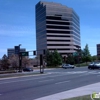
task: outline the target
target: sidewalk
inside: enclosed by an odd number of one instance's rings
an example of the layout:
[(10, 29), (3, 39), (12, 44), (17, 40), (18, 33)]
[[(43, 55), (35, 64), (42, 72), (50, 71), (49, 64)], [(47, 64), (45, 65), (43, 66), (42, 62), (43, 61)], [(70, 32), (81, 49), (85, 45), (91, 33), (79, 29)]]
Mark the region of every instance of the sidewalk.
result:
[(40, 98), (34, 100), (60, 100), (64, 99), (71, 98), (79, 96), (88, 95), (92, 94), (94, 92), (99, 93), (100, 91), (100, 82), (98, 83), (97, 83), (85, 86), (78, 88), (67, 91), (66, 91), (59, 93), (58, 93), (51, 95)]

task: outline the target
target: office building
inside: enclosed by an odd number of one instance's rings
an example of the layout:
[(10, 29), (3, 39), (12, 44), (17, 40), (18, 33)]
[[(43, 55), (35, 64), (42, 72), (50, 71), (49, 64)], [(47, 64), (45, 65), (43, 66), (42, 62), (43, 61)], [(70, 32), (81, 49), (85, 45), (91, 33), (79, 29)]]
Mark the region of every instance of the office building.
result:
[(97, 56), (100, 56), (100, 44), (97, 44)]
[[(16, 51), (18, 51), (16, 47), (18, 46), (14, 47), (16, 48), (11, 48), (7, 49), (7, 51), (8, 57), (9, 57), (14, 54), (17, 54), (18, 56), (18, 52)], [(21, 47), (20, 52), (25, 52), (27, 50), (23, 48), (22, 49)]]
[(35, 9), (36, 7), (36, 38), (37, 54), (42, 54), (44, 49), (52, 51), (56, 50), (63, 56), (67, 56), (68, 54), (72, 54), (77, 51), (77, 49), (81, 48), (80, 37), (80, 21), (79, 17), (75, 12), (73, 9), (61, 4), (52, 2), (44, 2), (41, 1), (37, 3)]

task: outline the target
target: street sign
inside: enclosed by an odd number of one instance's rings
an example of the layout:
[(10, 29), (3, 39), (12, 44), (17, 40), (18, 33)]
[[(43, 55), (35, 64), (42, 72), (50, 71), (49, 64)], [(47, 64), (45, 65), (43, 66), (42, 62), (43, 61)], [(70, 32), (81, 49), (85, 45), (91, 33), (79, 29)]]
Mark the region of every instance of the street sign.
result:
[(20, 55), (23, 56), (28, 56), (28, 52), (20, 52)]
[(74, 52), (73, 55), (74, 56), (78, 56), (78, 52)]

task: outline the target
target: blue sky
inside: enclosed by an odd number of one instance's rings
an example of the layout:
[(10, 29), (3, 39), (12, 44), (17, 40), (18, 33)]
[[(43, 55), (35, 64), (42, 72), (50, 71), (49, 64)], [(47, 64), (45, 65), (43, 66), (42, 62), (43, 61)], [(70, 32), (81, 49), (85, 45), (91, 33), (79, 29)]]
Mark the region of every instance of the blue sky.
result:
[[(17, 44), (22, 44), (21, 48), (26, 48), (27, 51), (36, 50), (36, 40), (35, 23), (35, 5), (40, 1), (38, 0), (0, 0), (0, 57), (1, 59), (4, 54), (7, 54), (7, 48), (14, 48), (12, 47), (19, 45)], [(55, 2), (60, 3), (74, 9), (75, 12), (79, 15), (80, 19), (80, 24), (81, 42), (81, 46), (82, 50), (84, 48), (86, 44), (88, 44), (91, 55), (95, 55), (97, 54), (96, 49), (96, 44), (99, 44), (100, 42), (100, 0), (46, 0), (44, 1)]]

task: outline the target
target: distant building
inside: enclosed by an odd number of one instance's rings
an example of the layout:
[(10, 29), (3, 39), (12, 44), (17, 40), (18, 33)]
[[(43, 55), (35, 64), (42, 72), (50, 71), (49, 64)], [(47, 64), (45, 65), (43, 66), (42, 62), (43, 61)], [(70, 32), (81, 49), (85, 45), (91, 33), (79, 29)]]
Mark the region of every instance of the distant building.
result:
[[(11, 48), (7, 49), (7, 52), (9, 58), (12, 54), (18, 54), (18, 49), (16, 48), (17, 46), (15, 48)], [(21, 52), (25, 52), (27, 50), (25, 48), (21, 48), (20, 51)]]
[(43, 49), (47, 49), (51, 51), (57, 50), (61, 55), (68, 56), (66, 55), (71, 54), (77, 51), (78, 48), (81, 48), (80, 37), (80, 22), (79, 17), (72, 8), (68, 8), (67, 6), (57, 3), (51, 2), (45, 2), (40, 1), (40, 2), (36, 4), (36, 39), (37, 53), (38, 55), (43, 53)]
[(100, 44), (97, 44), (97, 56), (100, 56)]

